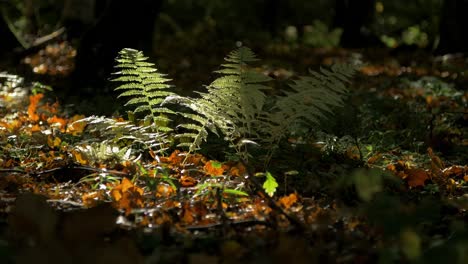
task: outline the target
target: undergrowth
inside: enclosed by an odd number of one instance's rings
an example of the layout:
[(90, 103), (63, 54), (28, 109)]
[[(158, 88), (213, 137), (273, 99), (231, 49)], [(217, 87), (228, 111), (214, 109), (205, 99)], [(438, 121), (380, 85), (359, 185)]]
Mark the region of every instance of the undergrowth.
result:
[[(157, 71), (153, 64), (146, 62), (147, 58), (139, 51), (131, 49), (123, 49), (116, 58), (118, 71), (114, 74), (120, 76), (112, 80), (121, 83), (115, 90), (122, 91), (119, 97), (128, 97), (126, 105), (133, 106), (133, 113), (136, 117), (141, 112), (146, 113), (142, 121), (135, 120), (134, 123), (152, 126), (161, 135), (159, 154), (169, 147), (178, 147), (187, 148), (188, 152), (185, 157), (184, 164), (189, 155), (200, 150), (202, 144), (208, 140), (210, 133), (220, 137), (234, 150), (237, 159), (247, 165), (253, 160), (257, 161), (262, 160), (267, 171), (270, 159), (282, 140), (293, 132), (296, 126), (311, 128), (319, 126), (321, 121), (325, 120), (339, 107), (343, 106), (348, 92), (346, 85), (355, 72), (355, 66), (347, 64), (334, 65), (329, 69), (322, 69), (318, 72), (310, 71), (309, 75), (299, 77), (288, 85), (287, 89), (279, 92), (276, 97), (268, 98), (268, 91), (274, 88), (268, 85), (273, 79), (252, 68), (252, 63), (258, 61), (255, 54), (247, 47), (240, 47), (229, 54), (225, 59), (225, 63), (215, 73), (221, 75), (206, 87), (206, 92), (201, 92), (195, 98), (178, 95), (170, 91), (169, 79)], [(182, 117), (183, 122), (169, 127), (171, 117)], [(254, 157), (253, 153), (263, 153)], [(272, 179), (267, 176), (267, 181)]]

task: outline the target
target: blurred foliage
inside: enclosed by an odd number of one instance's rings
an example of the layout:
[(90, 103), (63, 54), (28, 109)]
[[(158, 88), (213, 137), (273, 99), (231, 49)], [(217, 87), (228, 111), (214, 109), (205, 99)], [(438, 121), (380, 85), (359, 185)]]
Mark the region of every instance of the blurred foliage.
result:
[(435, 48), (438, 41), (438, 31), (443, 0), (418, 0), (414, 1), (390, 0), (382, 0), (376, 2), (376, 13), (375, 22), (371, 27), (373, 32), (390, 48), (395, 48), (401, 45), (414, 45), (423, 48)]
[[(163, 3), (161, 11), (156, 19), (156, 29), (153, 36), (159, 45), (163, 42), (174, 43), (174, 38), (185, 40), (180, 44), (189, 50), (195, 47), (219, 45), (227, 40), (230, 44), (234, 41), (253, 42), (276, 40), (291, 42), (291, 36), (296, 35), (292, 39), (314, 47), (335, 47), (339, 44), (340, 29), (332, 29), (335, 12), (334, 7), (334, 1), (316, 0), (269, 1), (263, 0), (218, 1), (213, 0), (168, 0)], [(367, 25), (365, 30), (379, 38), (387, 47), (394, 48), (404, 45), (414, 46), (431, 49), (437, 47), (439, 35), (439, 25), (443, 0), (419, 0), (411, 1), (395, 0), (376, 0), (374, 19), (372, 25)], [(11, 30), (25, 47), (32, 43), (35, 37), (49, 33), (59, 28), (64, 21), (62, 9), (66, 5), (66, 0), (50, 0), (37, 2), (14, 0), (0, 4), (2, 15), (8, 23)]]

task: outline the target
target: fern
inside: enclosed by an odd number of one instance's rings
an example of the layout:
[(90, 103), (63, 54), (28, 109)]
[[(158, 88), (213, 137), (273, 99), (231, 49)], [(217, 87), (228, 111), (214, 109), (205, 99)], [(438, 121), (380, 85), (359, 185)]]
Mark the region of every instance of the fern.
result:
[[(276, 97), (274, 107), (265, 107), (266, 97), (265, 91), (272, 89), (265, 84), (272, 79), (250, 68), (249, 64), (258, 61), (255, 55), (249, 48), (241, 47), (228, 55), (225, 59), (225, 63), (221, 65), (221, 69), (214, 72), (222, 75), (207, 86), (207, 92), (199, 93), (199, 98), (191, 98), (179, 96), (167, 90), (171, 87), (164, 75), (157, 72), (152, 63), (148, 63), (142, 53), (136, 50), (126, 49), (121, 51), (117, 60), (120, 71), (116, 73), (119, 77), (113, 80), (123, 82), (116, 90), (123, 90), (119, 97), (131, 97), (126, 105), (136, 105), (135, 112), (146, 112), (148, 116), (156, 125), (170, 121), (164, 114), (174, 114), (174, 112), (165, 107), (166, 103), (175, 103), (189, 108), (191, 112), (183, 111), (175, 112), (189, 121), (176, 126), (179, 132), (173, 136), (179, 139), (178, 147), (187, 147), (190, 154), (199, 149), (202, 143), (206, 141), (210, 133), (224, 136), (241, 160), (248, 162), (249, 154), (248, 144), (259, 144), (268, 151), (267, 161), (281, 140), (290, 133), (291, 127), (299, 123), (308, 127), (315, 126), (336, 108), (343, 105), (343, 99), (348, 92), (345, 86), (355, 71), (354, 66), (346, 65), (333, 65), (330, 70), (322, 69), (318, 72), (311, 71), (309, 75), (300, 77), (290, 85), (290, 89), (281, 96)], [(168, 132), (171, 128), (159, 125), (157, 132)]]
[(241, 158), (246, 161), (248, 157), (247, 143), (253, 143), (252, 139), (256, 136), (256, 132), (255, 125), (262, 110), (265, 102), (266, 97), (264, 91), (271, 88), (263, 84), (271, 79), (270, 78), (249, 68), (248, 63), (257, 61), (254, 53), (249, 49), (245, 47), (241, 47), (228, 55), (225, 59), (227, 63), (223, 64), (222, 69), (215, 72), (223, 75), (211, 83), (207, 88), (207, 92), (200, 94), (200, 98), (196, 99), (191, 99), (178, 97), (173, 99), (183, 104), (193, 110), (196, 114), (183, 114), (183, 116), (195, 122), (178, 126), (190, 131), (176, 136), (190, 141), (179, 144), (179, 146), (187, 146), (191, 152), (199, 148), (201, 143), (206, 140), (209, 131), (216, 133), (219, 130)]
[(157, 153), (163, 152), (165, 149), (161, 142), (166, 141), (166, 135), (157, 132), (153, 132), (151, 126), (138, 126), (125, 121), (123, 122), (110, 118), (94, 116), (92, 116), (75, 121), (76, 122), (84, 122), (87, 124), (86, 131), (92, 135), (87, 143), (100, 142), (104, 144), (118, 145), (122, 142), (126, 142), (127, 146), (129, 143), (135, 150), (140, 145), (144, 145), (146, 149), (150, 149)]
[(344, 64), (337, 64), (331, 67), (330, 71), (322, 68), (319, 72), (310, 71), (310, 75), (301, 77), (289, 85), (292, 91), (286, 92), (276, 100), (275, 106), (264, 114), (261, 118), (264, 125), (261, 127), (265, 136), (263, 138), (263, 143), (270, 146), (270, 155), (273, 150), (281, 139), (289, 133), (289, 128), (298, 123), (310, 127), (319, 125), (320, 121), (326, 119), (326, 115), (333, 113), (334, 108), (343, 106), (343, 100), (348, 91), (344, 84), (349, 81), (355, 71), (355, 66)]
[(116, 60), (117, 62), (116, 68), (120, 70), (113, 74), (120, 76), (112, 80), (123, 83), (114, 89), (121, 92), (118, 97), (130, 97), (125, 105), (135, 107), (134, 112), (137, 113), (141, 112), (146, 113), (145, 119), (149, 118), (156, 127), (156, 131), (161, 132), (168, 132), (172, 130), (167, 124), (171, 121), (166, 115), (175, 113), (171, 110), (160, 105), (166, 97), (175, 94), (167, 90), (172, 86), (166, 83), (171, 80), (164, 77), (167, 75), (159, 73), (152, 63), (145, 61), (149, 58), (143, 56), (142, 51), (126, 48), (119, 52), (119, 55)]

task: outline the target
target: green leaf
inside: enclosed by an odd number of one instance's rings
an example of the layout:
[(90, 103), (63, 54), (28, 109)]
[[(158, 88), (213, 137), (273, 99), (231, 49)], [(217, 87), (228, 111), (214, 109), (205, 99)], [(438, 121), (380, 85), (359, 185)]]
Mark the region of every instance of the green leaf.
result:
[(268, 195), (273, 196), (276, 191), (278, 184), (276, 180), (272, 175), (271, 173), (267, 171), (265, 174), (266, 178), (265, 183), (264, 181), (263, 187), (265, 191)]
[(218, 169), (222, 167), (222, 163), (217, 161), (211, 161), (211, 166), (214, 168)]
[(245, 192), (239, 190), (231, 189), (224, 189), (223, 192), (226, 193), (236, 195), (243, 196), (247, 196), (249, 195)]

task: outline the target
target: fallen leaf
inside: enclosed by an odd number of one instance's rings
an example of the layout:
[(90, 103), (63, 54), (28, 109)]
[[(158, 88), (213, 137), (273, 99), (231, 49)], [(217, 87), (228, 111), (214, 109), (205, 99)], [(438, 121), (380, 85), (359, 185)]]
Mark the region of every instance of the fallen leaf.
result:
[(39, 94), (29, 96), (30, 102), (28, 107), (28, 111), (29, 119), (33, 121), (38, 121), (39, 119), (39, 117), (36, 112), (39, 101), (43, 98), (44, 95), (39, 93)]
[(279, 200), (279, 204), (283, 206), (285, 209), (289, 209), (292, 205), (298, 201), (298, 198), (296, 193), (292, 193), (288, 196), (285, 196), (280, 198)]
[(54, 137), (50, 135), (49, 135), (47, 139), (47, 143), (49, 147), (53, 149), (60, 146), (62, 141), (59, 137)]
[(429, 177), (426, 171), (422, 169), (408, 169), (406, 172), (407, 176), (406, 179), (409, 186), (412, 187), (424, 186), (427, 179), (429, 179)]
[(58, 124), (60, 125), (60, 129), (64, 129), (67, 123), (67, 121), (65, 119), (61, 118), (58, 117), (54, 115), (54, 116), (47, 119), (48, 124)]
[(176, 193), (173, 187), (168, 184), (163, 183), (159, 183), (161, 184), (158, 184), (156, 192), (156, 197), (168, 197)]
[(192, 208), (191, 208), (189, 203), (184, 203), (182, 209), (182, 222), (184, 222), (186, 224), (191, 224), (193, 223), (195, 219), (194, 220), (193, 212)]
[(245, 166), (241, 163), (239, 161), (239, 163), (232, 167), (231, 166), (230, 172), (229, 170), (230, 175), (239, 177), (245, 175), (246, 171), (246, 170)]
[(89, 162), (84, 155), (84, 154), (79, 151), (75, 150), (74, 149), (71, 153), (76, 162), (82, 165), (88, 165)]
[(78, 135), (82, 133), (87, 125), (87, 122), (83, 121), (76, 122), (79, 120), (85, 118), (85, 116), (83, 115), (75, 115), (70, 119), (70, 123), (67, 128), (66, 132), (71, 134), (74, 135)]
[(124, 209), (127, 215), (130, 213), (133, 208), (139, 208), (143, 207), (143, 200), (142, 196), (144, 190), (136, 186), (129, 180), (127, 178), (123, 178), (120, 184), (116, 186), (112, 189), (110, 193), (115, 202), (116, 208)]
[(81, 198), (84, 206), (89, 207), (93, 207), (97, 205), (104, 197), (103, 191), (94, 191), (96, 192), (91, 192), (83, 194)]
[(444, 176), (448, 178), (449, 177), (462, 177), (467, 175), (468, 171), (468, 166), (462, 166), (454, 165), (447, 168), (446, 168), (442, 171)]
[(180, 184), (184, 187), (192, 187), (196, 185), (197, 184), (197, 180), (192, 177), (184, 175), (183, 174), (179, 180)]
[(212, 160), (211, 160), (207, 162), (204, 167), (204, 170), (208, 175), (213, 176), (218, 176), (223, 175), (224, 171), (223, 164), (220, 162)]

